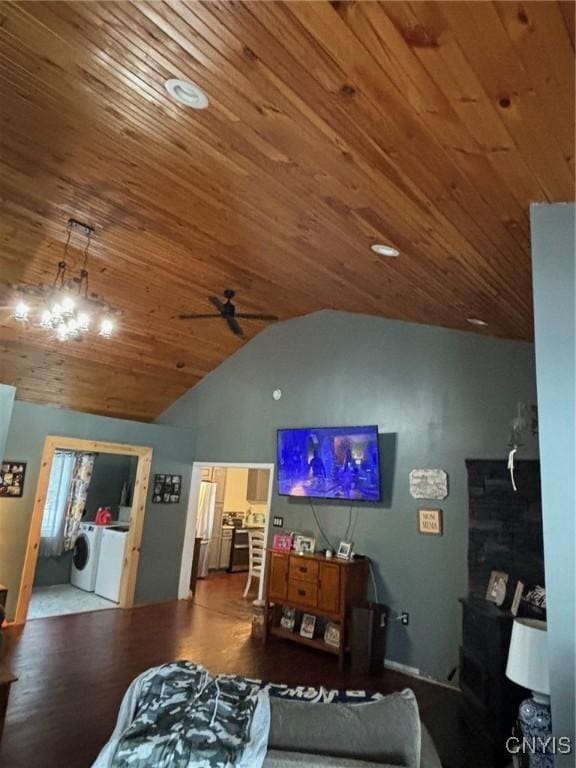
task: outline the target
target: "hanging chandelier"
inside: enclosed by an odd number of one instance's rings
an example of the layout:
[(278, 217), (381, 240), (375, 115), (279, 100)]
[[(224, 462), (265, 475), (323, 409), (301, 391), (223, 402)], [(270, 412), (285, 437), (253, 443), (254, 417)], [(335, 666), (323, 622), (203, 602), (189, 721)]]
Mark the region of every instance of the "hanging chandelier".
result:
[[(93, 294), (89, 295), (88, 255), (94, 228), (70, 218), (67, 225), (67, 235), (63, 258), (58, 262), (56, 275), (51, 286), (43, 285), (33, 286), (21, 284), (15, 287), (19, 293), (32, 298), (32, 307), (23, 297), (18, 300), (14, 309), (14, 320), (50, 331), (59, 341), (80, 340), (93, 330), (106, 339), (111, 338), (115, 329), (114, 316), (121, 313), (110, 305)], [(75, 273), (69, 266), (69, 246), (73, 231), (80, 234), (86, 239), (83, 255), (82, 267)]]

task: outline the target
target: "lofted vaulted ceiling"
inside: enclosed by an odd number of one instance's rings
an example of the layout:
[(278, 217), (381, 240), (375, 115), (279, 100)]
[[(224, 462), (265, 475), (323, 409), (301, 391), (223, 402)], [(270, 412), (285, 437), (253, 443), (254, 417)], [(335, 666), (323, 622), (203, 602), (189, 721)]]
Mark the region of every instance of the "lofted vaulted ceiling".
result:
[[(272, 312), (285, 319), (328, 307), (471, 331), (465, 318), (476, 315), (490, 323), (483, 333), (514, 339), (532, 338), (529, 207), (533, 201), (565, 201), (574, 199), (574, 3), (553, 2), (171, 2), (0, 2), (0, 381), (16, 385), (19, 399), (144, 420), (152, 419), (241, 345), (220, 320), (179, 321), (179, 312), (210, 312), (207, 296), (235, 287), (239, 309), (250, 312)], [(124, 311), (117, 337), (63, 344), (11, 321), (9, 284), (49, 282), (60, 259), (70, 216), (97, 227), (90, 259), (91, 289)], [(162, 87), (172, 77), (190, 79), (207, 91), (211, 107), (198, 112), (176, 104)], [(402, 251), (400, 259), (382, 259), (369, 250), (373, 242), (389, 243)], [(248, 339), (262, 329), (262, 322), (245, 322)]]

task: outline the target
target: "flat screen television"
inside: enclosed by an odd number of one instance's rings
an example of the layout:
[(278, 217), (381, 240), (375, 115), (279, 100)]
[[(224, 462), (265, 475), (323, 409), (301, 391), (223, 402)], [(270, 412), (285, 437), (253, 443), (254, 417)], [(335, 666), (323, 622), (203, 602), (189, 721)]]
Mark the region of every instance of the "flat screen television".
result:
[(380, 485), (378, 435), (378, 426), (353, 427), (311, 428), (279, 429), (277, 438), (278, 494), (285, 496), (336, 499), (355, 501), (380, 501)]

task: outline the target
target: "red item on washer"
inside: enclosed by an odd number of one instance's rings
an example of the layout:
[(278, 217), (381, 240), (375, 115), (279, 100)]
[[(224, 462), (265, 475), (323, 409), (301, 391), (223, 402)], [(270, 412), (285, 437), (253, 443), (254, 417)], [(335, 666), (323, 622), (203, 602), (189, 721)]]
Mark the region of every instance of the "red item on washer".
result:
[(112, 521), (111, 507), (101, 507), (97, 509), (95, 517), (94, 524), (97, 525), (109, 525)]

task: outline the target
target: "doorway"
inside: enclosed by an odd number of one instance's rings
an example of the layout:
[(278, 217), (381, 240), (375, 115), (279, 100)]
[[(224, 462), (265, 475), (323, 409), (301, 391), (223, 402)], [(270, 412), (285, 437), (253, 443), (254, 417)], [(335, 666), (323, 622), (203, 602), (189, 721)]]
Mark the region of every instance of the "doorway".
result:
[[(265, 558), (260, 573), (252, 576), (250, 587), (245, 596), (250, 567), (250, 537), (253, 545), (258, 536), (266, 546), (270, 523), (274, 464), (252, 463), (196, 462), (193, 466), (179, 586), (179, 599), (189, 599), (195, 587), (202, 600), (216, 594), (233, 610), (242, 611), (243, 606), (250, 606), (255, 598), (262, 599), (265, 576)], [(191, 578), (194, 571), (197, 575), (196, 586)]]
[(148, 484), (151, 466), (152, 448), (148, 447), (63, 437), (48, 436), (45, 441), (35, 497), (14, 623), (21, 624), (29, 619), (116, 607), (129, 607), (133, 604)]

